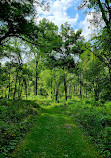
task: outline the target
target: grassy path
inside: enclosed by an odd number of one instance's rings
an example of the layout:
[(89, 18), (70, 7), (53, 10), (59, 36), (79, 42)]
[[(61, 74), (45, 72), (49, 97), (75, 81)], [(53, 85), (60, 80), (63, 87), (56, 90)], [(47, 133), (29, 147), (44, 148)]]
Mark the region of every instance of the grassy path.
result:
[(77, 128), (72, 119), (64, 115), (63, 108), (58, 106), (52, 107), (48, 106), (50, 107), (43, 108), (43, 111), (40, 117), (36, 116), (37, 121), (25, 138), (20, 144), (15, 151), (11, 157), (16, 158), (97, 158), (97, 156), (94, 150), (94, 149), (83, 135), (79, 129)]

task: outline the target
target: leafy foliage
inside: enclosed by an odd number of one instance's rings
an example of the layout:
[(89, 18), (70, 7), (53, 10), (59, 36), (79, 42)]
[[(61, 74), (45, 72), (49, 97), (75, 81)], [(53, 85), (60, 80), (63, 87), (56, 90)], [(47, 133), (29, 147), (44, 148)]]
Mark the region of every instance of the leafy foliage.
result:
[(24, 137), (26, 132), (29, 130), (32, 125), (34, 121), (33, 122), (33, 117), (34, 115), (38, 115), (38, 111), (39, 107), (38, 104), (32, 101), (19, 100), (13, 101), (15, 100), (8, 100), (4, 98), (0, 100), (0, 120), (1, 118), (0, 124), (1, 128), (0, 126), (1, 143), (0, 150), (2, 154), (3, 157), (5, 157), (9, 156), (9, 152), (10, 154), (15, 148), (19, 141)]
[(84, 130), (85, 132), (96, 145), (99, 151), (98, 151), (102, 157), (107, 158), (109, 158), (111, 155), (110, 149), (111, 139), (111, 109), (110, 111), (111, 102), (108, 102), (103, 105), (102, 103), (98, 102), (99, 106), (100, 107), (95, 106), (95, 102), (94, 104), (92, 104), (93, 102), (92, 100), (84, 99), (83, 102), (79, 101), (78, 102), (76, 98), (75, 99), (69, 102), (68, 104), (66, 113), (69, 115), (71, 115), (73, 117), (74, 121), (78, 122), (81, 127), (82, 131), (84, 127)]

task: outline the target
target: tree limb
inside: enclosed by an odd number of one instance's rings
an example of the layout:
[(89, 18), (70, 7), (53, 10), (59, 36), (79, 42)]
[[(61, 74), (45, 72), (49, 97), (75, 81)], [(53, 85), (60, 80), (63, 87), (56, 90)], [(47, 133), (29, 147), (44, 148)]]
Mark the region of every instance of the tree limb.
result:
[(108, 30), (110, 31), (109, 21), (107, 19), (105, 14), (105, 10), (104, 10), (102, 5), (100, 1), (101, 0), (98, 0), (98, 4), (102, 14), (102, 17), (106, 25)]

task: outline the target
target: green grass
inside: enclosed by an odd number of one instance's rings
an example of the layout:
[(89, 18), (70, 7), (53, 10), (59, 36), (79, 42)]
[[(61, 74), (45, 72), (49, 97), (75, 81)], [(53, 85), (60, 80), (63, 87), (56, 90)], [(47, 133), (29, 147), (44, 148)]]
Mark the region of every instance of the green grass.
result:
[(38, 105), (38, 104), (33, 101), (29, 100), (9, 100), (5, 98), (0, 100), (0, 154), (1, 152), (0, 158), (2, 157), (3, 158), (9, 157), (9, 155), (15, 148), (18, 143), (26, 134), (29, 130), (32, 125), (34, 121), (33, 120), (35, 114), (37, 116), (39, 113), (40, 109)]
[(18, 145), (16, 149), (11, 156), (13, 158), (96, 158), (98, 157), (94, 148), (88, 140), (76, 126), (72, 118), (64, 114), (65, 108), (66, 108), (64, 104), (55, 104), (55, 102), (52, 106), (48, 105), (49, 106), (40, 106), (42, 107), (42, 111), (41, 116), (35, 116), (35, 120), (36, 120), (34, 125), (26, 136), (24, 140)]
[(90, 100), (86, 99), (80, 100), (80, 101), (75, 98), (76, 99), (71, 100), (67, 102), (67, 108), (65, 111), (65, 113), (73, 118), (73, 119), (81, 128), (90, 139), (93, 143), (94, 142), (97, 147), (99, 155), (103, 157), (101, 158), (110, 158), (111, 156), (111, 102), (106, 102), (105, 104), (101, 104), (101, 102), (98, 102), (98, 104), (94, 104), (94, 103), (91, 98)]
[[(0, 151), (2, 154), (0, 158), (12, 157), (13, 158), (26, 158), (24, 157), (33, 158), (68, 158), (66, 157), (73, 158), (83, 158), (87, 157), (91, 158), (95, 158), (99, 157), (104, 158), (110, 158), (111, 156), (111, 110), (111, 102), (106, 102), (104, 105), (100, 102), (94, 105), (93, 99), (81, 99), (77, 97), (72, 98), (66, 102), (63, 98), (58, 103), (54, 103), (51, 99), (47, 99), (38, 97), (33, 97), (33, 99), (28, 97), (28, 100), (10, 100), (4, 99), (0, 100), (0, 127), (1, 125), (0, 132), (1, 138)], [(97, 151), (95, 150), (95, 146), (97, 147)], [(104, 126), (101, 124), (104, 123)], [(98, 155), (96, 154), (98, 151)]]

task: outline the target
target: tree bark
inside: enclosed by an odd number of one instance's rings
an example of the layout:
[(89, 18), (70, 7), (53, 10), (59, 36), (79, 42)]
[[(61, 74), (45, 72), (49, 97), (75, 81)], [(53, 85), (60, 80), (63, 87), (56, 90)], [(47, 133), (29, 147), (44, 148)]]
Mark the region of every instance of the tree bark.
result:
[(65, 94), (65, 98), (67, 101), (67, 87), (65, 75), (64, 76), (64, 84)]
[(15, 83), (15, 86), (13, 95), (13, 99), (15, 99), (16, 92), (17, 86), (17, 81), (18, 75), (18, 71), (17, 71)]
[(81, 80), (80, 83), (80, 98), (82, 98), (82, 91)]
[(27, 81), (25, 81), (25, 88), (26, 98), (27, 100)]
[[(52, 88), (52, 77), (51, 80), (51, 100), (53, 98), (52, 93), (53, 95)], [(52, 76), (52, 69), (51, 71), (51, 78)]]
[(110, 92), (110, 98), (111, 96), (111, 68), (109, 68), (109, 74), (110, 86), (109, 88)]
[(111, 68), (109, 66), (109, 72), (110, 84), (111, 82)]
[(19, 89), (18, 94), (18, 98), (21, 98), (22, 90), (21, 78), (19, 78)]
[[(102, 5), (100, 0), (98, 0), (98, 4), (102, 14), (102, 17), (105, 23), (109, 33), (110, 30), (110, 20), (109, 22), (106, 16), (105, 11)], [(110, 16), (110, 15), (109, 14), (109, 16)]]
[(57, 87), (56, 92), (56, 96), (55, 100), (58, 101), (58, 93), (59, 87)]
[(95, 101), (98, 101), (99, 99), (98, 90), (95, 86), (94, 91), (94, 95)]
[(9, 73), (9, 84), (8, 95), (8, 99), (10, 99), (10, 71)]
[(25, 88), (25, 92), (26, 98), (27, 100), (27, 83), (26, 79), (23, 79), (23, 81)]
[(8, 37), (10, 36), (11, 32), (9, 30), (5, 35), (0, 38), (0, 45), (1, 45), (3, 40), (4, 40)]
[(55, 99), (58, 103), (58, 95), (60, 83), (60, 80), (58, 84), (57, 83), (56, 92), (56, 97)]
[(38, 61), (36, 59), (36, 72), (35, 85), (35, 95), (37, 95), (38, 82), (38, 72), (37, 71)]
[(80, 98), (82, 98), (82, 87), (81, 74), (81, 69), (80, 71)]

